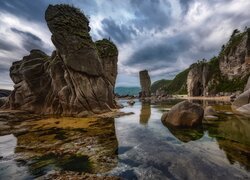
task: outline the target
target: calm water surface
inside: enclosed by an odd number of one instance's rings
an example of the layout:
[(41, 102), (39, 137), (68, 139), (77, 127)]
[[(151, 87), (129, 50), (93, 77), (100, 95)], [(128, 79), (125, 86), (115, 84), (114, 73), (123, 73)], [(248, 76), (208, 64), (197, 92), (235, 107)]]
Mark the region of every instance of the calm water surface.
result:
[[(0, 136), (0, 179), (8, 178), (17, 179), (30, 179), (38, 177), (54, 170), (96, 173), (118, 176), (127, 179), (220, 179), (250, 179), (250, 119), (242, 116), (231, 114), (230, 104), (220, 102), (202, 101), (197, 102), (204, 106), (211, 105), (219, 112), (219, 120), (204, 121), (203, 127), (195, 130), (187, 129), (175, 129), (164, 126), (160, 120), (162, 113), (166, 111), (179, 101), (177, 100), (156, 104), (142, 103), (137, 100), (134, 106), (128, 106), (125, 99), (120, 102), (126, 106), (122, 111), (129, 112), (134, 112), (134, 114), (113, 119), (104, 120), (98, 125), (92, 123), (90, 128), (82, 124), (73, 126), (65, 130), (65, 123), (54, 130), (51, 126), (33, 127), (27, 132), (19, 134), (12, 134)], [(31, 140), (36, 142), (33, 148), (27, 148), (30, 144), (24, 141), (27, 137), (32, 137), (34, 136), (38, 137)], [(45, 151), (38, 148), (39, 144), (43, 144)], [(93, 138), (94, 134), (99, 134), (103, 136), (98, 136), (97, 140)], [(93, 140), (86, 141), (86, 131), (88, 137)], [(64, 149), (58, 154), (54, 153), (60, 149)], [(53, 129), (53, 134), (47, 131)], [(65, 160), (58, 161), (58, 157)], [(48, 136), (52, 139), (47, 142)], [(58, 120), (54, 123), (58, 125)], [(108, 130), (103, 132), (103, 128)]]

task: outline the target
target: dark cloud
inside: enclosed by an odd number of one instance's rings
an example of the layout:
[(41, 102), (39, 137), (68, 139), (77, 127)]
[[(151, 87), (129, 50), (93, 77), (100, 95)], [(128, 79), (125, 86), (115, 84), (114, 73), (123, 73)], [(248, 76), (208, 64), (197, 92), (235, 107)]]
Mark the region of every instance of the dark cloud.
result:
[(43, 43), (41, 39), (35, 35), (29, 32), (25, 32), (17, 29), (15, 28), (11, 28), (12, 31), (22, 37), (22, 41), (24, 49), (28, 51), (32, 50), (33, 49), (40, 49), (46, 52), (49, 50), (45, 48), (43, 48)]
[(14, 51), (17, 47), (11, 43), (2, 39), (0, 39), (0, 50), (10, 51)]
[(189, 9), (189, 8), (191, 5), (191, 3), (195, 0), (179, 0), (181, 8), (182, 8), (183, 15), (187, 13)]
[(114, 20), (110, 19), (105, 19), (100, 23), (102, 23), (103, 29), (100, 33), (100, 35), (106, 38), (111, 37), (111, 39), (120, 44), (127, 42), (132, 39), (132, 37), (136, 35), (136, 32), (131, 26), (121, 25), (116, 24)]
[(179, 36), (168, 38), (166, 38), (159, 41), (161, 42), (156, 42), (149, 44), (135, 52), (130, 58), (126, 65), (132, 66), (135, 65), (144, 65), (148, 64), (151, 68), (152, 69), (158, 68), (168, 64), (175, 63), (177, 59), (178, 56), (182, 53), (186, 51), (190, 48), (190, 44), (192, 43), (192, 39), (185, 35), (177, 35)]
[(150, 30), (154, 29), (156, 31), (162, 30), (165, 27), (171, 23), (171, 16), (170, 18), (171, 12), (171, 5), (168, 1), (152, 0), (144, 0), (143, 2), (140, 0), (130, 0), (130, 1), (133, 11), (132, 13), (135, 15), (136, 19), (132, 20), (131, 22), (135, 27), (141, 31), (146, 30)]
[(9, 65), (5, 64), (2, 64), (1, 62), (0, 67), (0, 73), (10, 72), (9, 71), (9, 67), (10, 69)]
[(42, 21), (44, 20), (44, 16), (43, 15), (46, 8), (48, 4), (49, 3), (45, 1), (47, 0), (38, 0), (34, 1), (30, 0), (1, 0), (0, 6), (0, 10), (8, 11), (9, 12), (14, 14), (20, 17), (20, 16), (25, 18), (26, 19), (34, 21)]

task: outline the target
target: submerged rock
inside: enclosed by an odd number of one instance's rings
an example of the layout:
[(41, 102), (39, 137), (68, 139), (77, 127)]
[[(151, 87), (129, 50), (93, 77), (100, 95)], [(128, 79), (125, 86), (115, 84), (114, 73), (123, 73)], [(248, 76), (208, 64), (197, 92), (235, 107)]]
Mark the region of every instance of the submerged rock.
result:
[(139, 73), (141, 88), (142, 92), (141, 90), (141, 95), (139, 96), (144, 97), (150, 97), (151, 95), (151, 80), (147, 70), (142, 70), (144, 71), (140, 71)]
[(116, 104), (114, 100), (114, 89), (117, 72), (117, 63), (118, 51), (115, 45), (111, 42), (107, 40), (98, 41), (95, 45), (89, 34), (90, 29), (88, 20), (85, 15), (75, 8), (67, 5), (49, 5), (45, 14), (45, 18), (52, 35), (51, 39), (56, 48), (51, 57), (39, 50), (32, 50), (29, 55), (24, 57), (21, 61), (14, 62), (10, 70), (10, 74), (11, 78), (15, 84), (14, 89), (9, 98), (9, 101), (4, 105), (4, 109), (26, 110), (33, 113), (44, 114), (55, 114), (84, 116), (89, 114), (107, 112), (112, 108), (116, 108)]
[(207, 106), (204, 111), (204, 116), (216, 116), (218, 113), (214, 110), (212, 106)]
[(187, 101), (182, 101), (184, 102), (181, 102), (172, 107), (172, 109), (166, 114), (164, 113), (162, 117), (162, 122), (165, 124), (169, 124), (173, 126), (190, 127), (197, 126), (202, 124), (202, 120), (203, 118), (204, 112), (203, 108), (199, 105), (194, 103), (191, 103)]

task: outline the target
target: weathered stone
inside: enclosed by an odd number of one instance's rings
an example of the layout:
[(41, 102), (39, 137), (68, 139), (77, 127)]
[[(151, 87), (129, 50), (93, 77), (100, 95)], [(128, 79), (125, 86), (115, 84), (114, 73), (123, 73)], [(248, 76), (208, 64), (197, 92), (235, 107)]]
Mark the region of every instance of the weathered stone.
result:
[(250, 68), (250, 64), (249, 60), (250, 54), (249, 55), (250, 49), (250, 31), (247, 31), (245, 35), (244, 35), (239, 43), (235, 48), (231, 48), (227, 54), (223, 54), (225, 55), (220, 59), (219, 63), (219, 67), (222, 75), (228, 78), (228, 79), (232, 79), (236, 78), (243, 77), (249, 74)]
[(249, 103), (250, 103), (250, 89), (246, 91), (238, 96), (233, 103), (232, 106), (233, 109), (237, 109), (238, 108)]
[(2, 106), (6, 103), (7, 99), (7, 97), (0, 97), (0, 108)]
[(147, 70), (142, 70), (144, 71), (140, 71), (139, 73), (141, 88), (141, 97), (150, 97), (151, 95), (151, 82), (150, 77)]
[(191, 64), (190, 70), (187, 77), (187, 87), (188, 95), (191, 96), (206, 96), (208, 91), (207, 86), (209, 74), (209, 68), (208, 64), (202, 63), (203, 64), (196, 63), (192, 65)]
[(172, 109), (166, 114), (164, 113), (162, 117), (162, 122), (165, 124), (169, 124), (173, 126), (190, 127), (197, 126), (202, 124), (202, 120), (203, 118), (204, 112), (203, 108), (199, 105), (194, 103), (191, 103), (187, 101), (182, 101), (184, 102), (181, 102), (172, 107)]
[(250, 115), (250, 89), (248, 89), (248, 90), (238, 96), (232, 104), (232, 108), (233, 110), (244, 114), (248, 114)]
[[(10, 70), (10, 75), (14, 83), (14, 90), (11, 94), (8, 102), (1, 108), (10, 109), (24, 110), (40, 114), (52, 114), (73, 115), (78, 116), (109, 111), (116, 106), (114, 99), (114, 88), (117, 71), (117, 61), (118, 51), (114, 44), (105, 40), (112, 48), (113, 55), (109, 55), (110, 47), (105, 44), (99, 42), (98, 49), (92, 40), (89, 34), (90, 27), (88, 19), (78, 9), (65, 5), (50, 5), (46, 11), (45, 16), (49, 29), (52, 33), (52, 41), (57, 49), (50, 57), (43, 52), (38, 50), (32, 50), (29, 55), (24, 57), (21, 61), (14, 62)], [(99, 53), (102, 48), (102, 54)]]
[(128, 104), (132, 106), (133, 104), (134, 106), (135, 102), (134, 100), (131, 100), (127, 101)]

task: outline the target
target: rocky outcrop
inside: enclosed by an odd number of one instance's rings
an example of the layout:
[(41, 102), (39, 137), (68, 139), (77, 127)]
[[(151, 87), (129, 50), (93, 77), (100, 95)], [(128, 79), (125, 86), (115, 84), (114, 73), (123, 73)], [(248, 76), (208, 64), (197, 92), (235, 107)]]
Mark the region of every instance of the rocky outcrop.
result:
[(8, 101), (4, 106), (5, 109), (9, 109), (26, 110), (34, 113), (43, 114), (57, 114), (83, 116), (91, 114), (104, 112), (116, 107), (114, 99), (114, 88), (117, 72), (117, 62), (118, 52), (116, 46), (108, 40), (104, 40), (94, 43), (89, 34), (90, 29), (88, 20), (85, 15), (75, 8), (67, 5), (49, 5), (45, 14), (45, 18), (52, 35), (51, 39), (57, 49), (49, 56), (38, 50), (32, 50), (29, 55), (24, 57), (21, 61), (14, 62), (10, 70), (10, 76), (14, 83), (14, 90), (11, 94)]
[(151, 80), (147, 70), (142, 70), (144, 71), (140, 71), (139, 74), (140, 79), (141, 91), (141, 97), (150, 97), (151, 95)]
[(197, 126), (202, 124), (202, 123), (204, 112), (203, 108), (200, 105), (186, 101), (183, 101), (173, 106), (169, 112), (163, 114), (161, 119), (164, 124), (168, 124), (173, 126), (176, 127), (192, 127)]
[(187, 77), (187, 87), (188, 95), (191, 96), (204, 96), (207, 94), (208, 90), (206, 84), (207, 86), (209, 75), (209, 67), (206, 63), (202, 63), (196, 63), (192, 65), (191, 64), (190, 70)]
[(248, 75), (250, 70), (250, 30), (238, 35), (234, 38), (229, 41), (229, 44), (224, 51), (222, 55), (222, 59), (221, 57), (219, 63), (220, 70), (223, 76), (227, 77), (230, 80), (235, 78), (239, 78)]
[(232, 109), (237, 112), (240, 113), (248, 115), (250, 115), (250, 89), (248, 89), (248, 90), (238, 96), (232, 104)]

